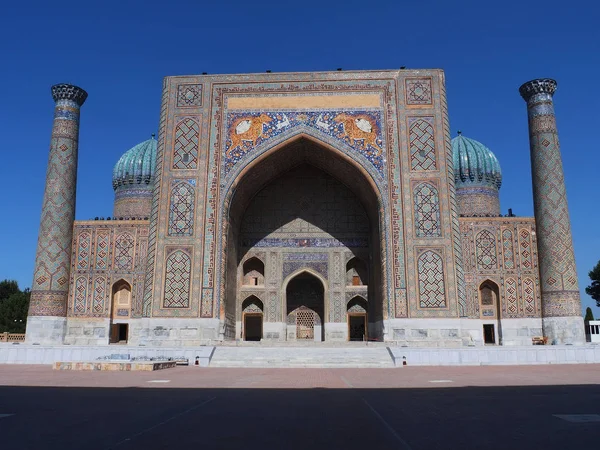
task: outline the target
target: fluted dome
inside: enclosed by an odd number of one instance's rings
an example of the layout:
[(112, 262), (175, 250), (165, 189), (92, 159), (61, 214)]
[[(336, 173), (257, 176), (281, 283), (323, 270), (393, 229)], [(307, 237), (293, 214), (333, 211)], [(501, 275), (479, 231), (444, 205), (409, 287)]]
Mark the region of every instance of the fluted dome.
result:
[(452, 139), (454, 174), (458, 208), (459, 215), (465, 217), (494, 217), (500, 214), (499, 192), (502, 182), (502, 174), (498, 160), (491, 150), (479, 142), (463, 136), (459, 132), (458, 136)]
[(452, 144), (455, 182), (457, 187), (461, 185), (490, 185), (500, 189), (502, 182), (502, 175), (499, 161), (491, 150), (481, 143), (473, 139), (462, 136), (459, 131), (458, 136), (451, 140)]
[(152, 138), (135, 146), (122, 155), (113, 170), (112, 184), (115, 191), (115, 198), (113, 216), (119, 218), (147, 218), (150, 214), (153, 188), (154, 184), (157, 147), (157, 142), (153, 134)]
[(112, 184), (115, 191), (119, 186), (136, 185), (147, 185), (152, 184), (154, 177), (156, 160), (157, 142), (153, 135), (152, 138), (141, 143), (135, 146), (122, 155), (113, 170)]

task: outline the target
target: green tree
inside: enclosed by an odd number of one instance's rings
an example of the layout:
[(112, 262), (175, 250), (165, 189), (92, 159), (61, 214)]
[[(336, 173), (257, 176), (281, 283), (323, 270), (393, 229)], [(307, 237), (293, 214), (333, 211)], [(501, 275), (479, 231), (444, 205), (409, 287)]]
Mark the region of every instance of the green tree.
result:
[(5, 279), (6, 280), (0, 281), (0, 301), (7, 299), (12, 295), (21, 292), (18, 286), (17, 281)]
[(596, 301), (596, 305), (600, 308), (600, 260), (596, 265), (588, 274), (592, 282), (589, 286), (586, 287), (586, 293), (592, 297)]
[(30, 293), (27, 288), (25, 291), (14, 293), (9, 297), (1, 302), (0, 303), (0, 332), (19, 333), (23, 333), (25, 332), (28, 309), (29, 305)]
[(584, 320), (585, 321), (593, 321), (594, 319), (593, 313), (591, 308), (587, 306), (585, 315)]

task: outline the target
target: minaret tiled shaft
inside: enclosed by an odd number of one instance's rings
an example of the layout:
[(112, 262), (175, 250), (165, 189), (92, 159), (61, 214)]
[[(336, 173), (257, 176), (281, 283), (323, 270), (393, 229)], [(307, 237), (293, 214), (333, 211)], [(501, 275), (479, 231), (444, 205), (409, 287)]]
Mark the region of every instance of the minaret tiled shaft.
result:
[(553, 104), (553, 95), (557, 86), (556, 81), (549, 79), (536, 79), (522, 85), (519, 90), (521, 95), (527, 103), (528, 112), (534, 205), (537, 233), (544, 333), (555, 343), (575, 343), (583, 341), (583, 323), (581, 319), (581, 306), (564, 178), (559, 142)]
[(75, 210), (79, 125), (80, 109), (87, 97), (87, 93), (81, 88), (66, 84), (60, 84), (51, 87), (52, 96), (55, 102), (54, 117), (41, 218), (35, 264), (34, 277), (32, 284), (27, 333), (32, 335), (30, 341), (37, 339), (48, 341), (52, 336), (41, 336), (33, 318), (40, 317), (66, 317), (67, 301), (69, 290), (72, 239)]

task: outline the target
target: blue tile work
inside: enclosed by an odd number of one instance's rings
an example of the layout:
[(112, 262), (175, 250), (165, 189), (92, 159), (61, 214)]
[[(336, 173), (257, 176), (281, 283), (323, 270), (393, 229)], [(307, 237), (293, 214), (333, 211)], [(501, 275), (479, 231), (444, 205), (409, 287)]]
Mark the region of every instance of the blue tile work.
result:
[(282, 258), (286, 261), (328, 261), (329, 255), (326, 253), (316, 253), (310, 252), (312, 253), (284, 253)]
[(333, 238), (264, 238), (255, 241), (245, 240), (242, 241), (242, 247), (272, 247), (307, 248), (311, 247), (322, 248), (342, 247), (355, 248), (364, 248), (368, 247), (368, 239), (358, 238), (349, 238), (340, 240)]
[(194, 232), (195, 193), (195, 187), (196, 183), (194, 179), (186, 180), (173, 180), (172, 184), (169, 211), (169, 219), (168, 236), (192, 236)]
[(282, 276), (284, 279), (295, 272), (306, 268), (311, 269), (320, 274), (327, 280), (328, 274), (328, 266), (327, 262), (309, 261), (283, 261), (282, 268)]
[(304, 110), (268, 112), (236, 111), (227, 115), (227, 136), (223, 169), (224, 175), (227, 176), (234, 166), (255, 149), (258, 145), (291, 129), (298, 126), (313, 128), (346, 144), (356, 151), (361, 153), (376, 169), (382, 177), (385, 176), (384, 137), (381, 131), (382, 113), (378, 111), (355, 110), (351, 111), (341, 110), (320, 110), (316, 111)]
[(203, 84), (180, 84), (177, 88), (177, 107), (197, 107), (202, 105), (202, 100)]
[(55, 102), (55, 110), (41, 219), (29, 310), (29, 316), (66, 316), (71, 263), (71, 253), (75, 207), (80, 108), (87, 98), (87, 94), (83, 89), (71, 85), (61, 84), (52, 87), (52, 95)]
[[(159, 136), (157, 176), (162, 176), (167, 184), (176, 175), (171, 155), (177, 123), (191, 115), (198, 118), (200, 132), (198, 170), (193, 174), (197, 179), (196, 217), (193, 223), (203, 232), (202, 239), (194, 243), (194, 281), (192, 301), (200, 299), (201, 309), (196, 312), (192, 306), (185, 317), (215, 317), (227, 323), (235, 319), (235, 314), (225, 296), (226, 258), (229, 244), (228, 227), (228, 211), (241, 176), (260, 177), (260, 162), (280, 148), (303, 138), (324, 150), (315, 159), (324, 158), (331, 153), (340, 156), (339, 160), (363, 173), (376, 194), (379, 216), (381, 283), (385, 290), (381, 296), (384, 317), (454, 317), (464, 310), (464, 284), (461, 265), (460, 245), (453, 184), (447, 180), (447, 174), (453, 177), (443, 74), (438, 70), (406, 71), (297, 73), (169, 77), (165, 79)], [(404, 213), (413, 203), (411, 186), (418, 180), (434, 182), (438, 186), (443, 235), (431, 243), (436, 248), (443, 247), (447, 260), (445, 281), (448, 301), (446, 308), (422, 310), (418, 305), (418, 287), (415, 245), (427, 245), (409, 231), (415, 227), (412, 215)], [(148, 271), (145, 295), (145, 311), (149, 316), (166, 317), (155, 300), (164, 286), (165, 247), (176, 244), (167, 237), (168, 196), (164, 188), (155, 190), (148, 259)], [(329, 129), (317, 126), (318, 116), (327, 113), (376, 114), (378, 129), (379, 136), (373, 147), (359, 139), (347, 139)], [(309, 96), (322, 98), (323, 108), (285, 110), (279, 106), (252, 109), (252, 102), (245, 99), (244, 109), (227, 109), (231, 98), (260, 98), (264, 106), (272, 97)], [(411, 170), (410, 147), (408, 140), (409, 117), (424, 118), (423, 150), (426, 154), (418, 170)], [(380, 95), (379, 107), (340, 108), (338, 103), (329, 107), (326, 97), (341, 97), (366, 94)], [(202, 85), (203, 107), (187, 106), (179, 95), (180, 86)], [(251, 137), (247, 141), (230, 138), (233, 130)], [(351, 122), (368, 130), (368, 124), (355, 116)], [(309, 121), (289, 120), (288, 113)], [(305, 250), (297, 241), (289, 248)], [(334, 166), (333, 173), (348, 171)], [(345, 122), (336, 132), (346, 131)], [(381, 155), (377, 155), (376, 146), (381, 146)], [(265, 248), (275, 244), (265, 241)], [(226, 325), (224, 335), (230, 335)]]
[(557, 86), (556, 81), (549, 79), (537, 79), (524, 84), (519, 89), (521, 95), (527, 103), (533, 180), (534, 206), (538, 242), (539, 262), (542, 299), (543, 317), (556, 317), (581, 316), (581, 307), (571, 230), (560, 148), (553, 105), (553, 95)]
[[(385, 299), (393, 299), (396, 292), (403, 298), (402, 290), (406, 289), (405, 278), (403, 233), (400, 226), (391, 226), (390, 216), (402, 223), (403, 214), (398, 195), (401, 191), (400, 167), (395, 116), (397, 112), (393, 78), (373, 74), (359, 80), (355, 74), (342, 74), (347, 80), (329, 80), (330, 74), (322, 74), (323, 81), (318, 83), (307, 81), (301, 75), (294, 81), (287, 84), (273, 83), (236, 83), (224, 84), (214, 87), (211, 114), (213, 127), (209, 133), (211, 153), (207, 184), (210, 188), (205, 215), (206, 232), (204, 244), (203, 283), (207, 288), (217, 286), (215, 301), (220, 311), (224, 311), (221, 299), (224, 295), (224, 283), (225, 267), (222, 262), (215, 268), (215, 254), (222, 254), (224, 242), (219, 234), (227, 219), (222, 214), (228, 210), (234, 183), (241, 171), (265, 153), (297, 136), (308, 136), (355, 161), (355, 165), (372, 180), (378, 192), (381, 216), (380, 227), (382, 261), (391, 260), (392, 264), (383, 264), (383, 285), (386, 290)], [(229, 94), (249, 96), (276, 96), (281, 94), (306, 95), (330, 95), (334, 92), (338, 95), (350, 95), (367, 92), (380, 94), (382, 100), (381, 133), (386, 166), (383, 175), (363, 153), (352, 148), (348, 142), (328, 134), (322, 128), (308, 126), (303, 123), (287, 129), (259, 146), (245, 158), (243, 164), (236, 164), (224, 180), (222, 162), (228, 145), (226, 120), (230, 111), (226, 107)], [(394, 315), (394, 301), (386, 301), (385, 316)], [(389, 195), (393, 196), (394, 204), (389, 206)], [(234, 81), (236, 77), (223, 77), (228, 81)], [(213, 190), (212, 186), (219, 186), (218, 190)], [(217, 218), (214, 226), (210, 223)], [(395, 280), (391, 284), (386, 280)]]

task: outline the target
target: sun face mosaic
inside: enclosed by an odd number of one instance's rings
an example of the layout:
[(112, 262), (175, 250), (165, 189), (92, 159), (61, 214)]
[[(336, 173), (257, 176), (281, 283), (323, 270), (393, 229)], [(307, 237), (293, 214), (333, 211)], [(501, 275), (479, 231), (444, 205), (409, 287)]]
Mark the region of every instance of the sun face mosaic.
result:
[(261, 144), (295, 127), (303, 125), (317, 130), (346, 144), (366, 158), (382, 176), (384, 176), (385, 156), (385, 147), (381, 124), (381, 113), (377, 111), (318, 110), (314, 111), (256, 112), (244, 111), (229, 112), (227, 116), (227, 137), (224, 150), (225, 158), (223, 169), (225, 176), (241, 161)]

